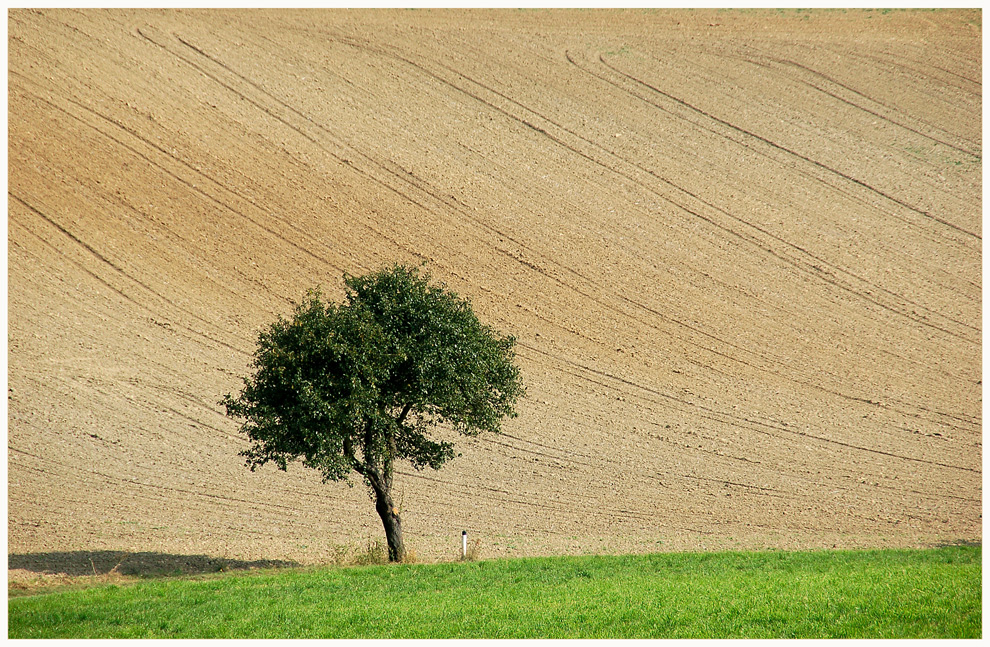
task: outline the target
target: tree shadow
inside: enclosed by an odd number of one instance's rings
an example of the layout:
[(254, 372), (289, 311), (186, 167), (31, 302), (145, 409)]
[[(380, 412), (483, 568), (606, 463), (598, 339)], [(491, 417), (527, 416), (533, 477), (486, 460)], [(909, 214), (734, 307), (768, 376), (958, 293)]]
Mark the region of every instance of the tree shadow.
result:
[(99, 551), (60, 552), (8, 554), (8, 569), (21, 569), (41, 574), (63, 574), (71, 576), (102, 575), (113, 572), (123, 575), (149, 576), (172, 575), (185, 575), (265, 568), (284, 568), (301, 566), (297, 562), (278, 560), (262, 560), (248, 561), (200, 555), (176, 555), (151, 552)]

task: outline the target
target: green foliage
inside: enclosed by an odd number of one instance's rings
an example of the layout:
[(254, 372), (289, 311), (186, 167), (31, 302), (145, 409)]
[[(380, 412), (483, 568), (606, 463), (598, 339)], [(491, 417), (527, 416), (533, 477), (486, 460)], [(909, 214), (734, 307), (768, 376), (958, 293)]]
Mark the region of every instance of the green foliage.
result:
[(435, 286), (417, 269), (397, 265), (366, 276), (346, 276), (347, 295), (343, 304), (326, 303), (319, 289), (310, 290), (289, 319), (281, 318), (260, 334), (253, 364), (254, 374), (244, 379), (244, 387), (238, 398), (228, 394), (222, 402), (229, 416), (244, 420), (242, 428), (253, 443), (243, 454), (252, 470), (270, 461), (285, 471), (289, 462), (300, 457), (305, 466), (320, 470), (325, 481), (345, 480), (353, 469), (369, 480), (390, 481), (392, 460), (405, 458), (416, 468), (439, 468), (454, 456), (453, 444), (431, 438), (429, 429), (444, 423), (464, 435), (500, 431), (501, 419), (515, 415), (514, 403), (524, 393), (519, 370), (514, 363), (514, 337), (501, 335), (479, 322), (468, 302), (447, 289)]
[(536, 558), (421, 565), (398, 565), (267, 572), (185, 580), (160, 580), (122, 587), (113, 586), (11, 599), (9, 603), (9, 638), (140, 638), (651, 638), (979, 638), (981, 634), (981, 548), (957, 546), (933, 550), (679, 554), (609, 557)]

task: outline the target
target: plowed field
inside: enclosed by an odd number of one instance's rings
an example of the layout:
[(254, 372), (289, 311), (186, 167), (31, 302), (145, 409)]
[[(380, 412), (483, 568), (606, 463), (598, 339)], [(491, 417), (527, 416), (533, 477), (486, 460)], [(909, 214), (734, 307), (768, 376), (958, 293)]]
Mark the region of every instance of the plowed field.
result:
[(191, 11), (9, 10), (8, 15), (8, 547), (11, 568), (86, 573), (122, 550), (169, 569), (184, 556), (311, 563), (331, 560), (334, 548), (383, 536), (365, 487), (327, 484), (300, 465), (249, 472), (238, 453), (247, 443), (217, 402), (241, 384), (259, 331), (317, 284), (339, 298), (343, 273), (361, 274), (391, 262), (419, 263), (472, 303), (482, 320), (516, 336), (528, 396), (503, 435), (462, 442), (462, 456), (437, 473), (403, 466), (397, 479), (408, 545), (424, 560), (456, 558), (465, 528), (484, 556), (692, 549), (918, 546), (981, 538), (982, 150), (981, 11)]

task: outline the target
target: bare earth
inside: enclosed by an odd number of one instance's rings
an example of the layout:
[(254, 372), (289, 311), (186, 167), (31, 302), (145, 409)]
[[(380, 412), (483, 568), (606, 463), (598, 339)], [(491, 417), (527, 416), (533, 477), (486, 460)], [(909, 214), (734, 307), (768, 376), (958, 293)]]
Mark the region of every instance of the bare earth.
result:
[(247, 443), (217, 402), (246, 376), (257, 333), (315, 284), (340, 297), (343, 273), (361, 274), (387, 263), (427, 261), (433, 276), (473, 301), (480, 318), (515, 336), (529, 395), (503, 435), (462, 442), (462, 456), (437, 473), (404, 466), (398, 479), (406, 539), (421, 560), (455, 559), (465, 529), (483, 556), (767, 548), (902, 547), (981, 539), (982, 148), (981, 11), (142, 11), (9, 10), (8, 371), (8, 549), (10, 574), (106, 572), (131, 552), (135, 569), (209, 569), (220, 560), (240, 565), (329, 562), (337, 550), (383, 537), (365, 487), (326, 483), (300, 465), (249, 472), (238, 453)]

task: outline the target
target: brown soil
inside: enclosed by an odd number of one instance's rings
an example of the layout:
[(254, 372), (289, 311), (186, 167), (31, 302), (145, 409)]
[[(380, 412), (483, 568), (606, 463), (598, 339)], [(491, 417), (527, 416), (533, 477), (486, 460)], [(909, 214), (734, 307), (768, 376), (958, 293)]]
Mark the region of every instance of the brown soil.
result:
[(438, 473), (404, 466), (398, 479), (406, 538), (421, 560), (457, 558), (463, 528), (485, 556), (759, 548), (915, 546), (981, 538), (981, 111), (981, 11), (941, 11), (9, 11), (8, 380), (8, 550), (13, 573), (109, 571), (124, 552), (152, 557), (150, 570), (176, 563), (318, 563), (383, 536), (365, 487), (329, 484), (299, 465), (250, 473), (237, 453), (247, 444), (217, 402), (241, 384), (258, 331), (317, 283), (339, 297), (342, 275), (427, 258), (433, 275), (472, 300), (482, 319), (516, 336), (529, 395), (503, 435), (464, 441), (460, 457)]

